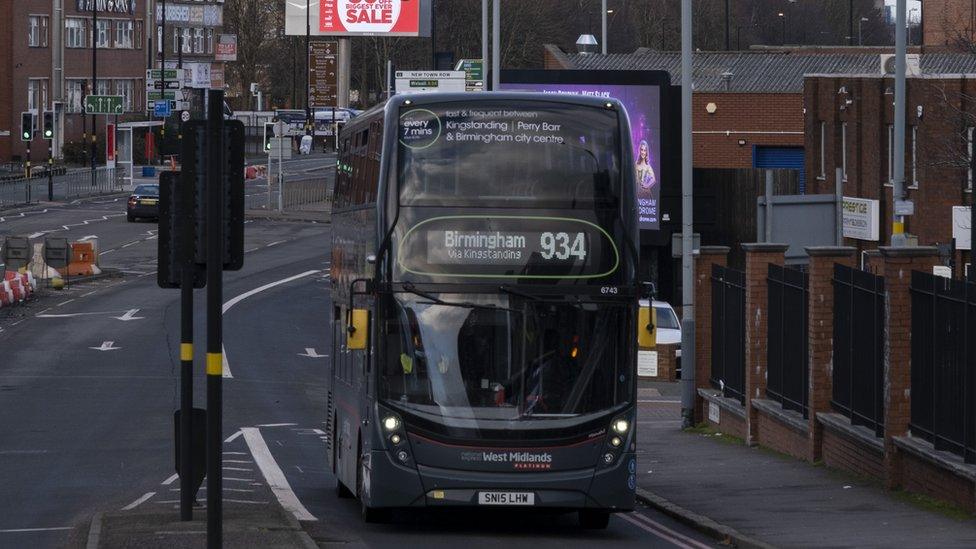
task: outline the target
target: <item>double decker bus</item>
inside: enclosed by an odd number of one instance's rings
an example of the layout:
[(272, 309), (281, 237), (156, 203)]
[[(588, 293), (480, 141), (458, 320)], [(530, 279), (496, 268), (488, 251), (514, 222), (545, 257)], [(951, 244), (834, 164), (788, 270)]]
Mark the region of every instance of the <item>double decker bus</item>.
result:
[(526, 507), (578, 512), (583, 528), (605, 528), (611, 513), (633, 510), (636, 489), (635, 422), (637, 337), (638, 298), (634, 161), (627, 113), (618, 101), (580, 96), (495, 92), (480, 94), (432, 94), (395, 97), (350, 121), (341, 132), (332, 221), (333, 350), (328, 395), (328, 458), (340, 497), (358, 497), (365, 521), (386, 521), (392, 508), (433, 507)]

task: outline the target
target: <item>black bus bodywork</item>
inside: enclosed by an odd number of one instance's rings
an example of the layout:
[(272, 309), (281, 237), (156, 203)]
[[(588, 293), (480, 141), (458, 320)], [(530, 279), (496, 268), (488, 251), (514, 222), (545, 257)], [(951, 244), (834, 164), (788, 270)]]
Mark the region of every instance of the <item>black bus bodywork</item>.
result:
[(628, 118), (622, 106), (612, 99), (516, 93), (400, 95), (350, 121), (340, 135), (332, 225), (333, 352), (328, 395), (329, 464), (336, 475), (339, 496), (358, 496), (366, 520), (380, 520), (390, 508), (450, 506), (526, 506), (579, 511), (584, 527), (605, 527), (609, 513), (633, 509), (636, 481), (635, 438), (637, 293), (634, 174)]

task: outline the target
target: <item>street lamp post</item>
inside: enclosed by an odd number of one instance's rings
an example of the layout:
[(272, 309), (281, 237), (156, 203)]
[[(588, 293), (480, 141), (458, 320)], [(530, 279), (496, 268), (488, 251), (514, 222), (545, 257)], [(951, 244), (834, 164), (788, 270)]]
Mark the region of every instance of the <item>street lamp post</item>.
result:
[(866, 22), (870, 20), (866, 17), (862, 17), (859, 19), (858, 26), (858, 44), (859, 46), (863, 45), (862, 32), (862, 26), (863, 22)]
[(786, 14), (783, 12), (778, 12), (778, 16), (782, 22), (782, 45), (786, 45), (787, 38), (786, 36), (787, 32), (786, 19)]
[(607, 21), (608, 15), (607, 4), (607, 0), (602, 0), (601, 7), (601, 43), (602, 53), (604, 56), (608, 54), (607, 37)]

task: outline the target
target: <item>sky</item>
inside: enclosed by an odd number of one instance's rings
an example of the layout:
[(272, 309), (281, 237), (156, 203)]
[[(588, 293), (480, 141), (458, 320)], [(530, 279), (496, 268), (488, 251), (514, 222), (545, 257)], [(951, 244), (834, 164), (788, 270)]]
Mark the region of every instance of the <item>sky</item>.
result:
[[(909, 16), (909, 22), (913, 22), (916, 23), (920, 21), (921, 15), (921, 0), (907, 0), (906, 9), (906, 16)], [(893, 10), (896, 4), (896, 0), (885, 0), (886, 6), (890, 6)], [(914, 7), (917, 11), (913, 13), (911, 11)]]

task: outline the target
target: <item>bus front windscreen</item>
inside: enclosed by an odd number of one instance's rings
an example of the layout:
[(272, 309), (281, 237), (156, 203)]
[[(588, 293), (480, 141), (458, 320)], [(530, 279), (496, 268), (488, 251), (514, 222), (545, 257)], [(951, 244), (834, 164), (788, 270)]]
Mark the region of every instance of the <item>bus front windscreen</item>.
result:
[(396, 234), (398, 279), (414, 281), (474, 280), (489, 278), (519, 281), (618, 283), (629, 262), (621, 250), (622, 212), (629, 197), (620, 173), (620, 114), (615, 109), (544, 100), (460, 102), (404, 107), (400, 112), (398, 162), (400, 216)]

